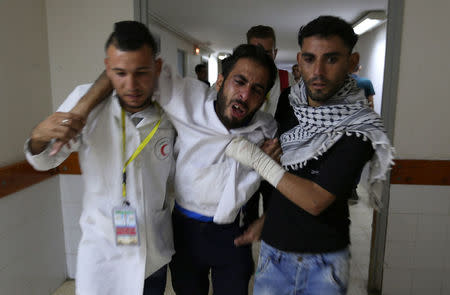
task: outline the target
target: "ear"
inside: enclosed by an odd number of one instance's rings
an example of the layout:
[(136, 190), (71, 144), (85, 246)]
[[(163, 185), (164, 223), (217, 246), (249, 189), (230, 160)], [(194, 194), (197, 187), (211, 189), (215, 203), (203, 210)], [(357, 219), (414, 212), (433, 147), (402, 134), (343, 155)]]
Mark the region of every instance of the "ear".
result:
[(297, 63), (299, 66), (300, 67), (301, 60), (302, 54), (301, 56), (301, 52), (300, 50), (297, 54)]
[(218, 77), (215, 85), (217, 93), (218, 91), (219, 93), (219, 91), (221, 88), (224, 81), (224, 78), (222, 74), (218, 74)]
[(107, 57), (104, 58), (105, 71), (107, 76), (109, 77), (110, 71), (110, 69), (109, 58)]
[(276, 47), (273, 52), (273, 58), (275, 61), (276, 58), (278, 49)]
[(351, 74), (359, 63), (360, 56), (358, 52), (355, 52), (351, 54), (349, 58), (350, 58), (350, 62), (348, 72), (349, 73)]
[(161, 58), (157, 58), (155, 61), (155, 73), (158, 78), (160, 74), (161, 73), (162, 67), (163, 62)]

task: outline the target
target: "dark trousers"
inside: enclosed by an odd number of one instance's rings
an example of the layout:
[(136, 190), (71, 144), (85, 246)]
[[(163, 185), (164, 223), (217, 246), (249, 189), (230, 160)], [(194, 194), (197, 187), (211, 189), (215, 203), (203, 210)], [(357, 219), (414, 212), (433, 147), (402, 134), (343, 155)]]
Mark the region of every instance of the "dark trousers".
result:
[(215, 295), (247, 295), (249, 282), (253, 269), (253, 265), (250, 246), (236, 247), (232, 241), (244, 231), (239, 226), (238, 221), (225, 225), (220, 225), (209, 222), (202, 222), (185, 216), (174, 208), (173, 217), (175, 252), (170, 265), (173, 289), (177, 295), (207, 295), (209, 287), (208, 275), (211, 270), (212, 287)]
[(165, 265), (147, 278), (144, 282), (144, 290), (143, 295), (164, 295), (166, 285), (167, 275), (167, 265)]
[(253, 222), (260, 217), (259, 206), (260, 197), (262, 194), (263, 204), (263, 212), (266, 212), (268, 208), (271, 194), (275, 190), (271, 184), (265, 181), (261, 181), (260, 187), (259, 187), (257, 192), (255, 192), (249, 200), (244, 207), (244, 224), (247, 226)]

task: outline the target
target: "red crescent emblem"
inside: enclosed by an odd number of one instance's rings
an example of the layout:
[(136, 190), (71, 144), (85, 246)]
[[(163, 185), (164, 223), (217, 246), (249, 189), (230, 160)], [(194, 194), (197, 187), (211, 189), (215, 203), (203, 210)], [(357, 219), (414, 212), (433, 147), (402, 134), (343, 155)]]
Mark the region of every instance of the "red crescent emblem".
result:
[(168, 155), (164, 152), (164, 150), (167, 145), (168, 144), (164, 144), (163, 146), (162, 144), (160, 151), (163, 156), (164, 156)]

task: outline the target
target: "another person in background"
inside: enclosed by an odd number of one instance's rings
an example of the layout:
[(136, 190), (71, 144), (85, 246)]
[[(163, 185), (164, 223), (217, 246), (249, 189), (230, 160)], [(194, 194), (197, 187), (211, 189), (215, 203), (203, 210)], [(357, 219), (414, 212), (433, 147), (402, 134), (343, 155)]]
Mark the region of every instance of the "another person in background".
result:
[[(276, 38), (275, 33), (272, 27), (268, 26), (261, 25), (257, 25), (249, 29), (246, 35), (248, 44), (257, 45), (262, 46), (268, 55), (275, 61), (278, 49), (276, 47)], [(294, 79), (289, 72), (284, 70), (278, 69), (278, 74), (276, 79), (274, 85), (268, 94), (265, 102), (263, 106), (262, 105), (262, 110), (271, 114), (274, 115), (279, 97), (282, 91), (288, 87), (294, 84)]]
[[(90, 84), (78, 86), (68, 97), (56, 112), (37, 126), (25, 146), (27, 160), (36, 170), (47, 170), (58, 166), (74, 151), (78, 151), (85, 189), (80, 223), (82, 234), (77, 257), (76, 294), (109, 295), (163, 295), (166, 287), (167, 266), (174, 252), (171, 212), (167, 195), (167, 182), (174, 170), (173, 147), (175, 132), (167, 117), (153, 101), (152, 97), (161, 69), (161, 60), (156, 58), (156, 44), (146, 25), (133, 21), (123, 21), (115, 24), (112, 32), (105, 45), (106, 57), (104, 61), (107, 74), (115, 91), (89, 114), (79, 139), (52, 156), (51, 151), (55, 140), (66, 141), (80, 132), (84, 122), (83, 118), (68, 112), (90, 88)], [(131, 157), (139, 148), (143, 148), (136, 158)]]
[(298, 64), (294, 64), (292, 67), (292, 72), (294, 79), (295, 83), (298, 83), (300, 80), (301, 76)]
[(357, 86), (362, 89), (363, 89), (366, 97), (368, 101), (370, 107), (373, 109), (374, 107), (373, 102), (374, 104), (374, 98), (375, 92), (371, 80), (367, 78), (360, 77), (359, 74), (363, 66), (359, 65), (357, 66), (356, 66), (352, 74), (351, 75), (357, 82)]
[(198, 79), (208, 85), (208, 87), (210, 87), (210, 83), (208, 80), (208, 70), (206, 64), (202, 63), (203, 64), (197, 64), (195, 67), (195, 71)]
[[(375, 93), (372, 83), (369, 79), (361, 77), (358, 76), (360, 71), (363, 67), (361, 65), (357, 65), (351, 75), (356, 81), (358, 87), (364, 90), (364, 93), (368, 101), (369, 106), (373, 109), (374, 107), (374, 102), (373, 98)], [(359, 178), (353, 188), (350, 196), (349, 199), (350, 204), (356, 204), (359, 200), (360, 198), (357, 191), (357, 186), (359, 182)]]

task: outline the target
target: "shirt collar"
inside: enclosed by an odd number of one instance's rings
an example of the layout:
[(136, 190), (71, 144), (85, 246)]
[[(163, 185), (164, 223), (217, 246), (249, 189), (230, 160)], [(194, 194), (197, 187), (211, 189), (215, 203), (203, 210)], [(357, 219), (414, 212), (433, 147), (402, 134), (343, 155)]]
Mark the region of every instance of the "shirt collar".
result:
[[(131, 119), (135, 117), (139, 117), (143, 119), (136, 125), (136, 128), (140, 128), (146, 125), (153, 123), (161, 118), (161, 112), (160, 107), (153, 103), (145, 109), (141, 111), (131, 114), (126, 112), (128, 118)], [(112, 110), (113, 116), (118, 120), (119, 124), (121, 120), (121, 110), (122, 110), (116, 90), (112, 91)]]

